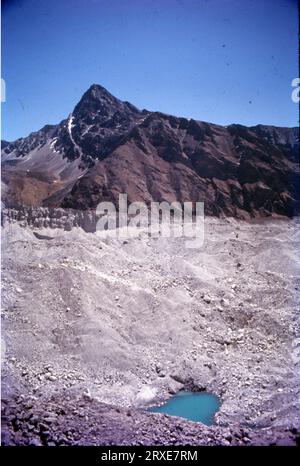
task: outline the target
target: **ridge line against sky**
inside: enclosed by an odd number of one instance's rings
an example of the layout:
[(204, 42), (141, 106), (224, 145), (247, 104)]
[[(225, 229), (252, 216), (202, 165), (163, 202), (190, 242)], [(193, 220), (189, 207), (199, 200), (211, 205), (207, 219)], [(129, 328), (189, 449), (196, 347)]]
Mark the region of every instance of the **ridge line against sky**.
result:
[(122, 101), (128, 101), (139, 108), (224, 125), (235, 123), (251, 126), (261, 123), (279, 126), (298, 126), (298, 106), (291, 99), (291, 82), (298, 74), (298, 29), (296, 0), (148, 0), (52, 0), (10, 0), (2, 2), (2, 76), (6, 82), (6, 101), (2, 106), (2, 138), (8, 140), (23, 137), (47, 124), (57, 124), (68, 115), (92, 83), (98, 83)]

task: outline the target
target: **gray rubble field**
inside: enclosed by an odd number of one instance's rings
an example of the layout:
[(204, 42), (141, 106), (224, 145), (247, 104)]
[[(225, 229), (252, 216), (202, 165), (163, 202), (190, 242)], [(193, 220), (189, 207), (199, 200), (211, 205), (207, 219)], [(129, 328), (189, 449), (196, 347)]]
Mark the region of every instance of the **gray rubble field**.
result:
[[(205, 242), (200, 249), (186, 249), (184, 238), (149, 237), (143, 230), (136, 238), (122, 239), (85, 232), (78, 227), (68, 231), (47, 228), (39, 229), (25, 228), (16, 223), (6, 224), (2, 231), (2, 431), (4, 444), (180, 444), (296, 444), (299, 440), (299, 370), (300, 348), (299, 321), (299, 261), (300, 233), (298, 220), (266, 220), (247, 222), (230, 219), (207, 218), (205, 222)], [(208, 391), (219, 395), (222, 404), (212, 427), (146, 411), (148, 406), (162, 401), (183, 388)]]

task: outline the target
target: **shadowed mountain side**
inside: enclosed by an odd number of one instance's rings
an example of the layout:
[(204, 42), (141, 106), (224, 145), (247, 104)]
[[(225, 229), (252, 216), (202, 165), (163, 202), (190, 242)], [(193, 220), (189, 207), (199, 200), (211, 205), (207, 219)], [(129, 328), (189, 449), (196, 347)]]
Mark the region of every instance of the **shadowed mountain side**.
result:
[(279, 128), (261, 125), (249, 128), (239, 125), (222, 126), (138, 109), (127, 102), (121, 102), (99, 85), (93, 85), (84, 95), (68, 118), (57, 125), (48, 125), (38, 131), (11, 143), (4, 141), (2, 145), (2, 179), (4, 184), (2, 198), (7, 206), (25, 205), (82, 209), (94, 208), (103, 200), (118, 201), (118, 193), (127, 193), (129, 202), (138, 201), (205, 201), (205, 214), (219, 216), (234, 216), (240, 218), (274, 215), (292, 216), (299, 213), (299, 132), (297, 128)]

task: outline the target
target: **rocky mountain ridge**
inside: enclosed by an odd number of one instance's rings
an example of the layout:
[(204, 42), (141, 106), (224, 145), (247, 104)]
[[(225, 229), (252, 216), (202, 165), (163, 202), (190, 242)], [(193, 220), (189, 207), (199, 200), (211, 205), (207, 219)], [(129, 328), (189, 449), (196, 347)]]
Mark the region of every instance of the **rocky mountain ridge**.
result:
[(84, 210), (93, 209), (103, 200), (117, 202), (119, 193), (128, 193), (128, 202), (141, 201), (148, 203), (152, 201), (204, 201), (206, 215), (246, 218), (262, 216), (291, 216), (299, 214), (299, 129), (259, 125), (252, 127), (237, 125), (224, 126), (138, 109), (129, 103), (120, 101), (99, 85), (92, 85), (83, 96), (70, 115), (58, 125), (47, 125), (40, 130), (14, 142), (2, 141), (2, 199), (7, 207), (31, 206), (60, 207)]

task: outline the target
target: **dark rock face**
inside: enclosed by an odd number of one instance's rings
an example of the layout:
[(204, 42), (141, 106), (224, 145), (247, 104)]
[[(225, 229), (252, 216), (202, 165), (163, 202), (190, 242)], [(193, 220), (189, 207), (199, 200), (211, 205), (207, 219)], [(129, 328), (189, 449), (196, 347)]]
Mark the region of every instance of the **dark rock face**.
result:
[(7, 446), (20, 445), (41, 446), (76, 445), (80, 446), (87, 445), (93, 446), (106, 445), (213, 445), (231, 446), (270, 445), (293, 446), (299, 445), (299, 429), (295, 426), (267, 428), (258, 430), (234, 425), (227, 427), (217, 426), (207, 427), (200, 423), (194, 423), (179, 418), (149, 413), (142, 410), (119, 408), (100, 403), (93, 399), (87, 399), (83, 396), (65, 393), (63, 397), (56, 395), (49, 399), (33, 397), (15, 396), (2, 398), (2, 445)]
[(131, 129), (134, 124), (141, 118), (141, 112), (133, 106), (125, 102), (120, 101), (114, 97), (101, 86), (92, 85), (90, 89), (85, 93), (80, 101), (76, 106), (73, 113), (74, 117), (74, 126), (73, 137), (82, 150), (82, 156), (83, 160), (90, 161), (90, 165), (94, 165), (95, 159), (100, 160), (106, 157), (119, 143), (124, 133)]
[(279, 128), (261, 125), (250, 127), (238, 125), (222, 126), (138, 109), (127, 102), (120, 101), (99, 85), (92, 85), (66, 120), (57, 125), (47, 126), (25, 138), (10, 143), (5, 141), (2, 145), (2, 175), (4, 186), (2, 197), (8, 207), (21, 205), (70, 208), (83, 210), (95, 208), (99, 202), (104, 200), (117, 201), (119, 193), (127, 193), (129, 202), (138, 201), (204, 201), (206, 214), (233, 216), (241, 218), (275, 215), (292, 216), (299, 213), (299, 130), (295, 128)]

